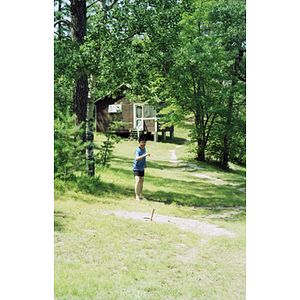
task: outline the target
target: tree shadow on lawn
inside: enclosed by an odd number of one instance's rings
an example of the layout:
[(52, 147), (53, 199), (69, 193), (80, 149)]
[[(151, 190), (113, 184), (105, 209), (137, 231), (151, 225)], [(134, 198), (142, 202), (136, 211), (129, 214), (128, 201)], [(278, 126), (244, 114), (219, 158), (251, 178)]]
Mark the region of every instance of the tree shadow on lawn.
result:
[[(230, 186), (214, 185), (192, 181), (183, 181), (170, 179), (160, 178), (159, 183), (156, 185), (158, 177), (148, 176), (145, 178), (144, 191), (144, 195), (146, 199), (152, 202), (161, 202), (168, 205), (174, 203), (178, 205), (196, 207), (213, 207), (217, 206), (230, 207), (234, 207), (245, 206), (245, 200), (241, 200), (238, 196), (233, 194), (233, 188)], [(112, 204), (117, 201), (121, 201), (125, 198), (130, 198), (134, 199), (134, 184), (135, 184), (133, 176), (130, 171), (125, 171), (128, 176), (132, 176), (132, 188), (120, 184), (103, 182), (102, 185), (101, 192), (92, 197), (88, 194), (73, 195), (72, 198), (76, 201), (82, 201), (88, 204), (93, 204), (99, 202), (106, 204)], [(63, 228), (65, 222), (61, 220), (61, 216), (57, 216), (55, 219), (56, 230), (61, 231)], [(148, 186), (150, 185), (162, 186), (162, 190), (158, 188), (154, 193)], [(172, 184), (178, 190), (176, 191), (164, 191), (165, 188), (172, 188)], [(181, 189), (188, 191), (188, 193), (178, 191)]]
[(208, 207), (206, 206), (214, 207), (218, 206), (229, 207), (240, 206), (239, 202), (233, 200), (228, 202), (228, 199), (221, 199), (217, 197), (203, 197), (195, 195), (172, 192), (159, 191), (154, 193), (149, 194), (148, 189), (145, 194), (146, 199), (153, 202), (162, 202), (166, 204), (170, 204), (174, 203), (178, 205), (184, 206), (199, 207)]
[(155, 169), (164, 170), (169, 170), (176, 169), (180, 168), (176, 164), (171, 162), (167, 163), (165, 163), (157, 161), (147, 161), (147, 167)]
[(245, 170), (235, 169), (229, 169), (231, 170), (227, 171), (229, 173), (238, 175), (244, 178), (246, 177), (246, 172)]
[[(243, 185), (244, 188), (246, 184), (245, 179), (246, 175), (246, 171), (244, 170), (240, 170), (236, 169), (236, 170), (231, 169), (228, 171), (226, 171), (218, 167), (209, 164), (205, 162), (198, 162), (190, 160), (177, 167), (180, 171), (180, 169), (184, 169), (184, 171), (191, 174), (196, 173), (211, 173), (213, 178), (220, 179), (220, 171), (222, 174), (221, 180), (228, 183), (233, 183), (237, 185), (238, 184)], [(190, 167), (188, 165), (193, 164), (204, 169), (198, 169)], [(240, 176), (230, 176), (231, 174), (238, 175)]]
[[(146, 172), (148, 167), (149, 168), (151, 168), (161, 170), (174, 169), (178, 169), (178, 166), (175, 164), (170, 162), (165, 163), (163, 160), (162, 162), (155, 160), (157, 161), (151, 161), (147, 160), (147, 167), (145, 170)], [(118, 156), (119, 157), (114, 157), (113, 160), (118, 166), (123, 165), (127, 168), (131, 170), (133, 164), (133, 160), (134, 159), (130, 160), (126, 157)], [(119, 170), (121, 169), (114, 167), (109, 168), (115, 170)]]
[[(184, 163), (180, 165), (172, 163), (166, 163), (158, 161), (147, 161), (147, 167), (145, 170), (145, 176), (148, 177), (148, 172), (152, 172), (147, 169), (155, 169), (163, 171), (175, 171), (173, 170), (179, 171), (184, 168), (184, 172), (187, 172), (191, 176), (196, 173), (203, 173), (207, 172), (214, 173), (214, 172), (219, 173), (220, 169), (213, 167), (209, 169), (205, 168), (205, 170), (194, 169), (192, 168), (187, 168), (189, 162)], [(125, 173), (129, 174), (130, 172), (133, 177), (133, 173), (131, 169), (132, 165), (132, 162), (129, 162), (128, 158), (124, 157), (119, 157), (114, 159), (117, 163), (118, 167), (111, 167), (110, 169), (116, 172), (121, 173), (119, 172)], [(236, 186), (236, 188), (245, 188), (246, 186), (245, 179), (243, 178), (234, 177), (234, 178), (221, 179), (224, 181), (224, 184), (228, 184), (233, 183), (240, 186)], [(215, 178), (220, 177), (217, 174)], [(231, 173), (236, 173), (235, 171)], [(186, 182), (191, 182), (190, 180)], [(226, 173), (225, 176), (226, 178)], [(213, 176), (215, 175), (210, 175)]]
[(207, 215), (207, 219), (214, 220), (219, 220), (227, 222), (236, 222), (246, 220), (246, 211), (245, 209), (241, 209), (236, 211), (233, 213), (232, 212), (228, 214), (228, 213), (226, 210), (222, 209), (223, 210), (216, 209), (214, 210), (210, 210)]
[[(220, 184), (216, 185), (209, 179), (196, 179), (191, 176), (190, 180), (181, 180), (163, 177), (163, 173), (159, 176), (150, 176), (146, 169), (144, 189), (144, 195), (149, 201), (162, 202), (168, 204), (175, 203), (179, 205), (196, 206), (225, 206), (223, 207), (232, 206), (245, 206), (246, 201), (242, 192), (239, 192), (237, 188), (227, 184)], [(74, 200), (80, 200), (90, 204), (98, 202), (112, 203), (116, 200), (121, 200), (125, 198), (131, 198), (135, 197), (134, 192), (134, 188), (135, 182), (132, 169), (131, 169), (133, 161), (125, 157), (120, 156), (113, 158), (116, 165), (108, 169), (113, 172), (114, 178), (120, 178), (124, 184), (119, 184), (115, 182), (107, 182), (101, 181), (98, 186), (92, 186), (89, 190), (93, 192), (84, 192), (77, 185), (74, 189), (78, 191), (78, 189), (83, 192), (73, 196)], [(181, 169), (175, 164), (168, 164), (158, 161), (147, 161), (148, 167), (159, 170), (166, 170)], [(151, 186), (155, 186), (155, 191), (151, 191)], [(192, 172), (201, 172), (201, 170), (192, 170)], [(238, 184), (245, 183), (241, 179)]]
[(74, 217), (70, 216), (65, 213), (61, 211), (54, 211), (54, 231), (64, 232), (65, 230), (66, 223), (71, 219), (74, 219)]
[(174, 139), (169, 138), (171, 137), (166, 137), (166, 140), (163, 140), (163, 139), (159, 137), (159, 138), (158, 142), (161, 143), (165, 144), (167, 143), (171, 144), (182, 145), (187, 141), (188, 141), (188, 140), (184, 138), (174, 137)]
[[(189, 181), (145, 175), (144, 192), (144, 197), (150, 201), (163, 202), (167, 204), (175, 203), (179, 205), (196, 206), (245, 206), (245, 200), (240, 198), (235, 188), (229, 185), (218, 185), (210, 184), (206, 179), (199, 181)], [(115, 193), (120, 194), (130, 195), (134, 194), (134, 185), (135, 183), (132, 171), (122, 169), (122, 174), (127, 178), (132, 177), (132, 190), (121, 185), (111, 183), (107, 184), (107, 188), (115, 191)], [(156, 188), (156, 192), (149, 189), (149, 185), (162, 188)], [(120, 169), (114, 168), (110, 168), (114, 171), (120, 171)], [(170, 189), (172, 191), (166, 191), (166, 189)]]
[[(72, 199), (76, 201), (80, 201), (84, 202), (88, 204), (94, 204), (98, 202), (100, 202), (104, 204), (112, 204), (117, 200), (123, 200), (125, 196), (126, 197), (135, 197), (134, 194), (134, 179), (133, 177), (132, 189), (126, 187), (126, 186), (118, 184), (113, 183), (101, 182), (101, 184), (100, 188), (96, 191), (91, 193), (92, 192), (83, 192), (79, 194), (72, 195)], [(105, 198), (105, 200), (101, 199)]]
[[(237, 206), (245, 206), (245, 200), (241, 200), (236, 191), (232, 186), (222, 185), (217, 185), (206, 183), (205, 180), (201, 182), (194, 181), (190, 181), (167, 179), (163, 178), (158, 185), (159, 186), (166, 187), (172, 189), (174, 186), (174, 191), (168, 192), (163, 189), (153, 192), (146, 188), (144, 193), (146, 198), (147, 199), (152, 201), (163, 202), (167, 204), (175, 203), (179, 205), (188, 206), (194, 206), (198, 207), (205, 206), (222, 206), (226, 207)], [(155, 183), (157, 178), (149, 176), (149, 183)], [(181, 192), (177, 190), (184, 190), (187, 192)], [(144, 185), (147, 186), (147, 181)]]
[[(185, 168), (185, 172), (199, 172), (199, 169), (193, 168), (187, 169), (189, 164), (193, 163), (194, 164), (198, 166), (199, 166), (199, 164), (197, 164), (193, 161), (184, 161), (186, 162), (181, 161), (179, 164), (171, 162), (172, 159), (170, 158), (167, 160), (151, 160), (151, 158), (147, 160), (147, 168), (151, 168), (161, 170), (168, 170), (168, 169), (172, 170), (176, 169), (179, 170)], [(133, 157), (132, 159), (128, 159), (128, 157), (120, 156), (116, 157), (113, 157), (112, 162), (117, 164), (119, 166), (123, 165), (125, 170), (126, 169), (130, 169), (131, 170), (133, 163)], [(201, 166), (199, 167), (205, 168), (205, 171), (212, 172), (218, 172), (222, 169), (208, 169), (200, 165)], [(121, 169), (115, 167), (111, 167), (110, 169), (119, 170)]]
[[(178, 164), (167, 161), (151, 160), (147, 160), (147, 167), (144, 171), (148, 174), (147, 169), (151, 168), (159, 170), (176, 170), (180, 171), (180, 169), (184, 169), (185, 172), (191, 173), (197, 173), (206, 172), (215, 173), (224, 172), (225, 178), (227, 174), (235, 174), (240, 176), (238, 177), (227, 179), (221, 179), (225, 182), (244, 185), (240, 187), (245, 187), (245, 182), (246, 171), (242, 170), (233, 170), (225, 171), (215, 166), (210, 165), (206, 163), (200, 163), (194, 160), (189, 161)], [(119, 166), (119, 168), (111, 167), (112, 170), (121, 171), (119, 170), (125, 171), (132, 168), (133, 160), (123, 156), (119, 156), (117, 157), (113, 157), (113, 161)], [(194, 164), (200, 167), (205, 169), (203, 170), (189, 167), (190, 164)], [(120, 168), (122, 165), (124, 168)]]

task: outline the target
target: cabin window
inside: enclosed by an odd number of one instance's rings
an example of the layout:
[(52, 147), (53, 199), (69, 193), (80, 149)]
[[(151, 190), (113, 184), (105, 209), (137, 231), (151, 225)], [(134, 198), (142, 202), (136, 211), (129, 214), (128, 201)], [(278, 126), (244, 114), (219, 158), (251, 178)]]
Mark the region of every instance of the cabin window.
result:
[(138, 131), (143, 130), (144, 130), (144, 121), (147, 120), (156, 120), (156, 110), (152, 107), (150, 105), (146, 105), (134, 104), (134, 123), (135, 127)]
[[(136, 106), (136, 118), (154, 118), (156, 117), (156, 113), (154, 108), (148, 105), (144, 105), (142, 110), (142, 106)], [(143, 117), (142, 115), (143, 112)]]
[(156, 115), (155, 110), (154, 108), (148, 105), (145, 105), (144, 108), (144, 118), (155, 118)]
[(140, 106), (136, 106), (136, 118), (142, 118), (142, 107)]
[(109, 105), (108, 108), (108, 112), (111, 113), (116, 113), (117, 111), (122, 109), (122, 105), (120, 104), (116, 104), (118, 105)]

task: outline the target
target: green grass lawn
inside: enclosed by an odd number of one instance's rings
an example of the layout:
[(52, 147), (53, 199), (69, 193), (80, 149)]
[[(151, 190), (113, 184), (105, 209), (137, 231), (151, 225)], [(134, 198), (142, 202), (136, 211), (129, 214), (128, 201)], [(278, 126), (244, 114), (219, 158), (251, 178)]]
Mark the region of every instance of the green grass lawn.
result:
[[(60, 300), (65, 299), (223, 299), (245, 299), (246, 274), (245, 251), (246, 238), (245, 229), (246, 221), (245, 168), (232, 165), (232, 171), (225, 172), (208, 164), (195, 162), (192, 154), (187, 152), (186, 131), (182, 129), (175, 129), (175, 139), (156, 143), (148, 140), (146, 147), (151, 156), (147, 160), (148, 167), (145, 172), (144, 195), (148, 200), (136, 201), (134, 193), (134, 179), (132, 169), (134, 151), (138, 146), (137, 141), (123, 141), (116, 146), (110, 168), (103, 171), (96, 169), (96, 174), (101, 176), (101, 183), (95, 183), (95, 187), (90, 193), (84, 192), (75, 184), (68, 184), (55, 180), (55, 297)], [(234, 233), (235, 237), (210, 235), (183, 230), (172, 224), (158, 223), (148, 221), (120, 218), (112, 214), (102, 215), (102, 211), (120, 211), (141, 212), (150, 215), (154, 207), (156, 214), (203, 221), (210, 223)], [(180, 164), (170, 162), (171, 154), (169, 150), (174, 150)], [(96, 151), (104, 137), (98, 133), (95, 137)], [(187, 163), (193, 163), (205, 170), (187, 168)], [(235, 214), (224, 215), (233, 210)]]

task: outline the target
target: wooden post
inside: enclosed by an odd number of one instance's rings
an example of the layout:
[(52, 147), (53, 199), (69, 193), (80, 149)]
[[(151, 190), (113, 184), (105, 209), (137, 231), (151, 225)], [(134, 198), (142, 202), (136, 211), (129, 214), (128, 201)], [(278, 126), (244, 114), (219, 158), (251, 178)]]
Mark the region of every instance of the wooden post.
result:
[(153, 209), (151, 217), (150, 221), (151, 220), (152, 222), (153, 218), (153, 217), (155, 209)]

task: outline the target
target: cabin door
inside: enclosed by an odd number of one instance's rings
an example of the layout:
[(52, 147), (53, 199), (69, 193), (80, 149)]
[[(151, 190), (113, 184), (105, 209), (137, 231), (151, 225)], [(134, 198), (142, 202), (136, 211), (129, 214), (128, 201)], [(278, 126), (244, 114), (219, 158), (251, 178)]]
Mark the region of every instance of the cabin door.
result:
[(134, 128), (137, 129), (138, 133), (139, 131), (143, 131), (144, 129), (143, 122), (144, 124), (143, 115), (143, 106), (138, 104), (134, 104)]

